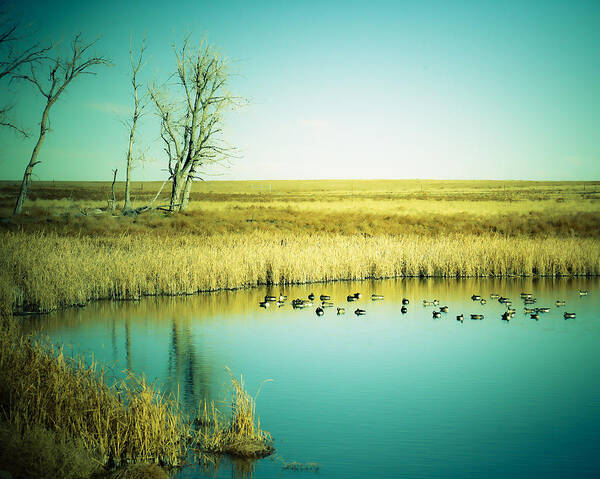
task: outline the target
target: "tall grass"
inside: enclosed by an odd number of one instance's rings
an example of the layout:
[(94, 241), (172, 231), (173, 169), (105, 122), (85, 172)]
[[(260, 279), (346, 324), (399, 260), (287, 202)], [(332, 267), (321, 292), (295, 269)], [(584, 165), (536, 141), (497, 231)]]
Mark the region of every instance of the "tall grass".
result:
[(40, 427), (71, 438), (77, 438), (84, 448), (96, 457), (100, 464), (125, 463), (133, 461), (156, 462), (172, 466), (180, 465), (185, 458), (189, 427), (175, 400), (162, 395), (143, 380), (130, 377), (125, 381), (112, 385), (107, 384), (104, 372), (96, 363), (86, 364), (81, 357), (68, 359), (61, 350), (46, 348), (21, 335), (8, 322), (3, 325), (0, 341), (0, 412), (3, 418), (23, 431), (30, 431)]
[(246, 234), (231, 233), (208, 237), (182, 234), (166, 237), (147, 235), (129, 235), (102, 237), (65, 236), (52, 233), (0, 233), (3, 250), (0, 260), (0, 295), (6, 298), (11, 310), (48, 310), (100, 298), (134, 298), (143, 295), (168, 295), (269, 284), (289, 284), (348, 279), (395, 277), (465, 277), (600, 275), (600, 241), (592, 238), (508, 238), (498, 235), (451, 235), (437, 238), (415, 235), (399, 237), (382, 235), (371, 237), (327, 234), (275, 235), (265, 232)]

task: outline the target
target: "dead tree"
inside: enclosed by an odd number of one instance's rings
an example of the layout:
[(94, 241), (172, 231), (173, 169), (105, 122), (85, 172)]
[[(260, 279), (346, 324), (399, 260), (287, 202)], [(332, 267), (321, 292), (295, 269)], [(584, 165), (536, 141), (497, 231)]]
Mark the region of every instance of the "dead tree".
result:
[(191, 48), (188, 35), (180, 49), (174, 48), (177, 68), (173, 76), (176, 80), (179, 97), (170, 94), (167, 87), (150, 89), (150, 94), (161, 122), (161, 135), (168, 160), (168, 169), (172, 185), (170, 204), (170, 211), (181, 211), (187, 208), (193, 181), (198, 178), (200, 168), (222, 161), (232, 156), (233, 150), (225, 145), (222, 138), (223, 113), (227, 108), (237, 104), (238, 99), (232, 97), (227, 89), (228, 73), (228, 61), (217, 54), (214, 48), (203, 41), (199, 46)]
[[(25, 66), (36, 64), (43, 60), (52, 46), (42, 46), (38, 41), (27, 46), (23, 44), (28, 42), (28, 37), (24, 35), (20, 32), (19, 24), (11, 21), (6, 15), (0, 13), (0, 79), (5, 83), (10, 82)], [(10, 113), (14, 105), (7, 102), (7, 104), (0, 105), (0, 126), (9, 128), (22, 135), (27, 137), (27, 132), (12, 119)]]
[(140, 97), (139, 91), (140, 85), (138, 75), (144, 64), (143, 58), (146, 48), (145, 38), (136, 59), (134, 56), (133, 46), (130, 42), (130, 62), (132, 75), (131, 80), (134, 103), (134, 109), (131, 120), (127, 125), (129, 129), (129, 140), (126, 161), (126, 178), (125, 189), (124, 212), (131, 210), (130, 177), (133, 159), (133, 148), (137, 123), (147, 105), (147, 100), (145, 96)]
[(30, 63), (30, 74), (18, 75), (18, 78), (28, 81), (34, 85), (46, 100), (41, 119), (39, 135), (25, 170), (18, 198), (14, 210), (15, 215), (20, 214), (26, 198), (34, 166), (39, 164), (38, 155), (49, 127), (49, 115), (52, 107), (71, 82), (81, 74), (95, 74), (89, 68), (100, 65), (110, 65), (109, 61), (103, 57), (89, 55), (89, 49), (97, 42), (83, 43), (79, 34), (71, 41), (71, 47), (68, 58), (64, 59), (58, 54), (52, 59), (48, 59), (48, 73), (46, 82), (38, 78), (39, 69), (34, 63)]

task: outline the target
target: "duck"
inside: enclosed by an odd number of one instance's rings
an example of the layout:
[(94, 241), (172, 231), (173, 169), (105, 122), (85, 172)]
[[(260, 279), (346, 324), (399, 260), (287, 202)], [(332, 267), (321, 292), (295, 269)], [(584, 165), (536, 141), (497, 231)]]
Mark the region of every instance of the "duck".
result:
[(357, 298), (353, 295), (348, 295), (347, 297), (347, 301), (350, 302), (355, 301)]
[(538, 313), (546, 313), (550, 312), (550, 308), (546, 307), (539, 307), (534, 310)]
[(566, 319), (571, 319), (576, 317), (576, 313), (565, 312), (563, 316)]
[(287, 296), (282, 294), (280, 294), (279, 297), (279, 301), (282, 302), (286, 301), (287, 300)]
[(366, 314), (366, 310), (365, 310), (358, 308), (353, 312), (357, 315), (364, 315)]
[(497, 299), (501, 296), (500, 295), (495, 293), (491, 293), (490, 295), (490, 299)]
[(273, 302), (277, 300), (278, 299), (274, 296), (266, 295), (264, 299), (265, 302)]
[(484, 319), (484, 315), (480, 314), (471, 314), (471, 319), (474, 320), (480, 320)]
[(429, 306), (433, 305), (433, 301), (423, 300), (423, 306)]
[(448, 306), (441, 306), (440, 308), (440, 312), (442, 312), (447, 313), (448, 311)]
[(321, 303), (323, 308), (328, 307), (333, 307), (334, 305), (334, 303), (329, 301), (322, 301), (322, 303)]
[(325, 313), (324, 312), (323, 308), (319, 307), (317, 307), (315, 311), (317, 315), (317, 316), (321, 316)]
[(487, 303), (487, 300), (485, 298), (481, 298), (480, 303), (483, 305)]
[(512, 308), (507, 308), (506, 314), (507, 313), (511, 315), (514, 315), (516, 312), (516, 310)]
[(263, 308), (268, 308), (270, 305), (270, 303), (266, 301), (264, 301), (259, 303), (259, 306)]
[(510, 320), (512, 315), (507, 312), (504, 312), (501, 319), (505, 321), (509, 321)]
[(308, 299), (312, 301), (313, 299), (314, 301), (315, 297), (314, 293), (310, 293), (308, 296)]
[(539, 318), (539, 314), (537, 313), (533, 313), (530, 315), (531, 319), (535, 319), (538, 320)]
[(555, 304), (556, 304), (557, 307), (564, 306), (566, 305), (566, 301), (562, 300), (556, 300)]
[(408, 305), (409, 303), (409, 299), (405, 298), (402, 299), (402, 304), (404, 305)]
[(354, 292), (354, 297), (357, 299), (361, 299), (362, 295), (361, 293), (357, 292), (355, 294)]
[(433, 311), (432, 314), (433, 318), (440, 318), (442, 316), (440, 311)]
[(337, 314), (340, 315), (346, 314), (345, 313), (345, 309), (341, 307), (337, 307)]
[(435, 299), (432, 302), (433, 305), (435, 306), (439, 305), (439, 300)]
[(330, 300), (330, 296), (328, 295), (322, 295), (324, 294), (320, 295), (320, 300), (323, 301)]
[(533, 294), (531, 293), (527, 293), (521, 292), (520, 294), (521, 298), (525, 298), (524, 299), (528, 298), (532, 298), (533, 296)]
[(510, 301), (510, 299), (506, 297), (501, 296), (498, 298), (498, 302), (501, 303), (505, 303), (506, 301)]
[(579, 290), (579, 294), (580, 296), (584, 296), (589, 294), (589, 291), (587, 290)]
[(464, 320), (464, 316), (465, 315), (461, 314), (457, 316), (456, 319), (458, 321), (463, 322)]
[(472, 300), (475, 301), (479, 301), (481, 300), (481, 296), (479, 295), (473, 294), (471, 297)]
[(524, 300), (524, 304), (533, 304), (537, 302), (537, 299), (535, 298), (527, 298), (525, 299)]
[(384, 296), (382, 295), (373, 294), (372, 293), (371, 298), (373, 301), (378, 300), (383, 300), (384, 298)]
[(527, 314), (535, 313), (535, 308), (524, 308), (524, 313)]
[(406, 314), (408, 310), (406, 307), (407, 306), (402, 306), (401, 308), (401, 312), (402, 314)]

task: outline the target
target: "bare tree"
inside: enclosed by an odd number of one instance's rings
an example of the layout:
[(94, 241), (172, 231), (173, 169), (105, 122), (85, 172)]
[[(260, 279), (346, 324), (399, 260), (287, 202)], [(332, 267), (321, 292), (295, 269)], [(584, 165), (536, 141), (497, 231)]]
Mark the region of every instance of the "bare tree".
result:
[(126, 177), (125, 190), (124, 213), (131, 210), (130, 178), (133, 159), (133, 149), (136, 129), (138, 120), (141, 116), (148, 103), (145, 96), (140, 97), (139, 91), (140, 85), (138, 75), (144, 64), (143, 59), (146, 48), (146, 42), (144, 38), (137, 58), (134, 57), (133, 42), (130, 42), (130, 62), (132, 75), (131, 80), (134, 103), (134, 110), (131, 120), (127, 125), (129, 129), (129, 140), (126, 161)]
[(173, 76), (176, 80), (179, 96), (170, 95), (166, 86), (161, 89), (155, 87), (150, 89), (150, 94), (161, 122), (161, 135), (168, 160), (168, 169), (172, 184), (170, 211), (184, 211), (188, 204), (193, 181), (198, 178), (198, 173), (200, 168), (232, 157), (233, 149), (225, 146), (221, 136), (224, 110), (237, 103), (227, 89), (228, 73), (228, 61), (217, 54), (214, 48), (203, 41), (196, 47), (190, 47), (190, 39), (188, 35), (180, 49), (174, 48), (177, 69)]
[(107, 65), (111, 64), (106, 58), (98, 56), (89, 56), (89, 50), (96, 42), (83, 43), (80, 35), (76, 35), (71, 43), (71, 50), (67, 59), (62, 59), (58, 53), (49, 63), (47, 80), (43, 81), (38, 78), (38, 67), (30, 62), (30, 73), (17, 77), (32, 83), (46, 100), (41, 119), (39, 136), (31, 155), (30, 160), (25, 170), (18, 198), (14, 210), (14, 214), (20, 214), (26, 199), (33, 169), (39, 162), (38, 155), (48, 129), (50, 110), (70, 83), (81, 74), (95, 74), (88, 69), (100, 65)]
[[(4, 12), (0, 12), (0, 79), (4, 82), (8, 82), (16, 76), (21, 70), (21, 69), (29, 64), (35, 64), (44, 59), (51, 46), (43, 46), (38, 42), (24, 46), (28, 39), (25, 35), (20, 32), (19, 24), (10, 20)], [(10, 128), (24, 136), (27, 136), (27, 132), (14, 121), (10, 116), (10, 112), (15, 105), (9, 103), (0, 105), (0, 126)]]

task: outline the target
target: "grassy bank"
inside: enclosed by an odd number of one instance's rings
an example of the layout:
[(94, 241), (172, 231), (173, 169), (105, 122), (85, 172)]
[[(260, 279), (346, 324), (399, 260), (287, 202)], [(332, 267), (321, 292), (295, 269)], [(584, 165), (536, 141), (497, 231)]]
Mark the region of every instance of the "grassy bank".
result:
[(147, 294), (154, 295), (188, 293), (225, 288), (238, 288), (266, 284), (286, 284), (330, 280), (393, 277), (467, 277), (553, 275), (600, 275), (600, 243), (596, 238), (509, 238), (498, 235), (450, 235), (432, 238), (415, 235), (397, 236), (379, 235), (374, 237), (321, 234), (285, 236), (262, 232), (245, 234), (229, 233), (217, 236), (182, 234), (172, 236), (138, 235), (104, 236), (99, 237), (62, 235), (54, 233), (8, 233), (0, 233), (3, 251), (0, 261), (0, 293), (15, 310), (47, 310), (100, 298), (132, 298)]

